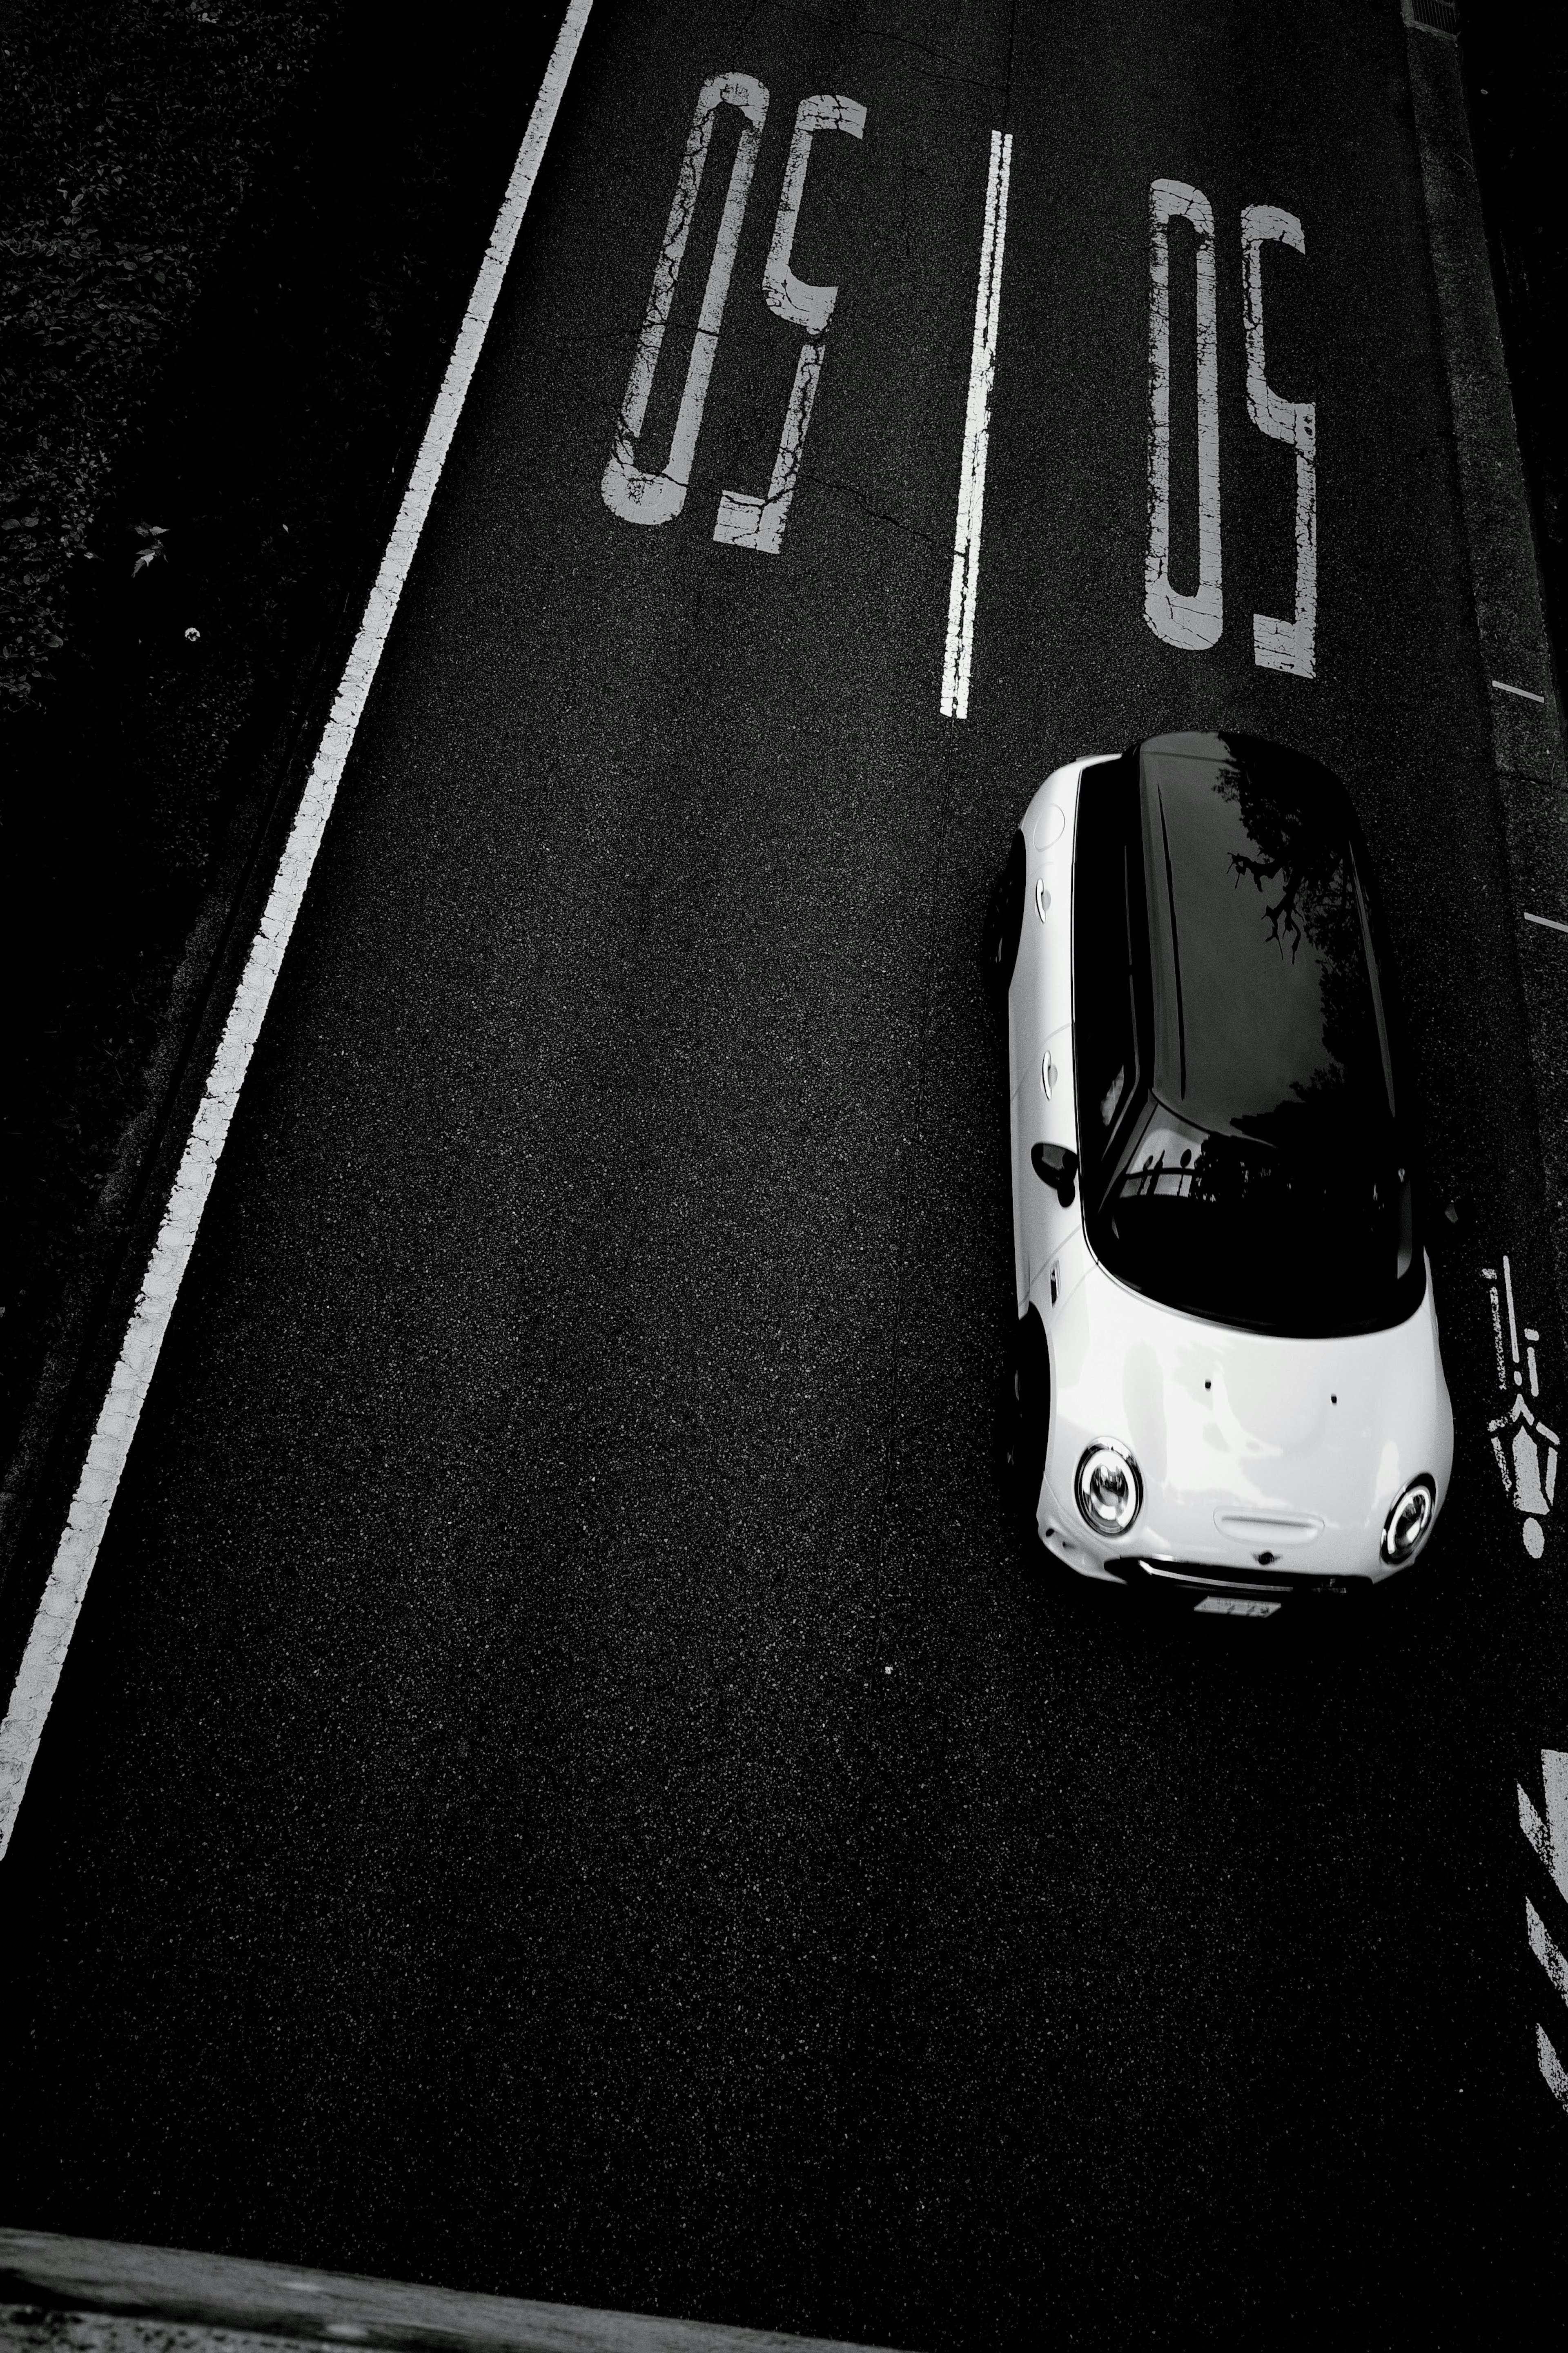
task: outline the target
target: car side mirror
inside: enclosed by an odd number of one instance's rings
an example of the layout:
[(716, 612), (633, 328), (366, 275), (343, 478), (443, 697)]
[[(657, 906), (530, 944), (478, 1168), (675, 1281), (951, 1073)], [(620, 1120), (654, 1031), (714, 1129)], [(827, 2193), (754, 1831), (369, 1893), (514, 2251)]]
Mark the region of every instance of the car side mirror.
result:
[(1078, 1155), (1068, 1147), (1043, 1142), (1035, 1143), (1031, 1152), (1031, 1164), (1037, 1176), (1054, 1190), (1061, 1206), (1066, 1208), (1073, 1204), (1079, 1163)]

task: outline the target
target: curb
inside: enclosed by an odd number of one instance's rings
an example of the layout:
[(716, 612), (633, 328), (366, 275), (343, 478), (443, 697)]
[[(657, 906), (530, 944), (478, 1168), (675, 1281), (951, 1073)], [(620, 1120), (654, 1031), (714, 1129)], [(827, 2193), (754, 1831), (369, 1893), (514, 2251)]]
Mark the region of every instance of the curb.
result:
[(411, 2353), (874, 2353), (871, 2348), (716, 2324), (510, 2298), (187, 2252), (0, 2229), (0, 2343), (35, 2353), (261, 2353), (286, 2346), (360, 2345)]
[(1409, 76), (1479, 636), (1489, 692), (1493, 758), (1516, 922), (1516, 948), (1526, 1008), (1526, 1031), (1546, 1188), (1545, 1206), (1559, 1309), (1568, 1328), (1568, 776), (1561, 707), (1463, 87), (1454, 0), (1402, 0)]

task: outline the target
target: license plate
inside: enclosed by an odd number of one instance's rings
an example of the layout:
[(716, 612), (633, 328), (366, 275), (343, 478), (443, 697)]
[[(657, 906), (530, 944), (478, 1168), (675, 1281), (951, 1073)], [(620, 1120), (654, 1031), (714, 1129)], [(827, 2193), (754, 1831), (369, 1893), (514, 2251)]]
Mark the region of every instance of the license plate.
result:
[(1281, 1605), (1277, 1600), (1259, 1600), (1229, 1597), (1208, 1596), (1196, 1604), (1196, 1614), (1216, 1614), (1244, 1617), (1266, 1617), (1275, 1612)]

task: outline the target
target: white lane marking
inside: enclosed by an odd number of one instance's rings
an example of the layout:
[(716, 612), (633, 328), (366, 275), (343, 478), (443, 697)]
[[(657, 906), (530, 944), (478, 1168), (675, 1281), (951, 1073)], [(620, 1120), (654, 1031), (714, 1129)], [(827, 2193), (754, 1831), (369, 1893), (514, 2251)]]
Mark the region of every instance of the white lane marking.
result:
[[(758, 148), (769, 102), (768, 90), (750, 75), (732, 73), (712, 78), (700, 91), (609, 459), (602, 479), (602, 496), (613, 513), (627, 522), (656, 525), (674, 520), (684, 505)], [(735, 105), (743, 118), (668, 460), (662, 470), (638, 470), (637, 453), (719, 107)]]
[(1526, 1896), (1527, 1934), (1531, 1951), (1542, 1968), (1554, 1989), (1564, 2000), (1568, 2000), (1568, 1962), (1550, 1935), (1529, 1896)]
[[(1542, 1758), (1545, 1818), (1539, 1812), (1521, 1785), (1515, 1783), (1520, 1827), (1562, 1895), (1568, 1899), (1568, 1751), (1543, 1749)], [(1532, 1902), (1526, 1896), (1527, 1934), (1531, 1951), (1558, 1993), (1568, 2000), (1568, 1963), (1546, 1929)], [(1542, 2076), (1564, 2109), (1568, 2112), (1568, 2076), (1549, 2037), (1538, 2022), (1536, 2031), (1538, 2063)]]
[(1013, 134), (993, 132), (955, 534), (955, 543), (940, 707), (942, 715), (963, 720), (968, 711), (992, 396), (994, 386)]
[(1542, 1755), (1545, 1819), (1540, 1814), (1521, 1784), (1515, 1783), (1520, 1827), (1561, 1894), (1568, 1900), (1568, 1751), (1544, 1749)]
[[(1150, 208), (1151, 301), (1149, 331), (1150, 413), (1148, 456), (1149, 535), (1145, 569), (1145, 619), (1161, 640), (1185, 650), (1205, 650), (1217, 642), (1223, 625), (1215, 229), (1211, 206), (1202, 192), (1179, 181), (1158, 179), (1152, 184)], [(1174, 590), (1170, 577), (1170, 223), (1175, 218), (1189, 221), (1195, 237), (1198, 526), (1198, 586), (1190, 596)]]
[(227, 1018), (107, 1392), (0, 1731), (0, 1857), (7, 1847), (142, 1410), (267, 1008), (463, 406), (594, 0), (571, 0), (545, 72), (456, 342)]
[(1542, 705), (1546, 702), (1544, 695), (1493, 678), (1489, 681), (1493, 689)]
[(816, 133), (837, 129), (859, 141), (864, 132), (867, 110), (855, 100), (823, 93), (803, 100), (798, 109), (770, 250), (763, 272), (763, 292), (770, 308), (784, 322), (805, 327), (809, 338), (800, 353), (768, 491), (764, 498), (726, 491), (721, 498), (712, 537), (721, 543), (747, 546), (761, 554), (780, 554), (824, 357), (824, 341), (836, 304), (838, 287), (810, 285), (795, 277), (790, 264), (812, 142)]
[(1524, 920), (1541, 927), (1549, 928), (1561, 933), (1568, 933), (1568, 923), (1524, 911)]
[(1538, 2023), (1536, 2031), (1538, 2063), (1542, 2075), (1564, 2110), (1568, 2112), (1568, 2077), (1545, 2031)]
[(1294, 615), (1290, 620), (1253, 615), (1255, 664), (1308, 679), (1314, 677), (1317, 568), (1316, 531), (1315, 403), (1286, 401), (1269, 388), (1266, 375), (1263, 308), (1262, 248), (1267, 242), (1280, 242), (1305, 258), (1304, 235), (1300, 218), (1279, 208), (1263, 205), (1245, 206), (1242, 216), (1247, 408), (1250, 419), (1260, 432), (1294, 448), (1296, 459), (1296, 577)]

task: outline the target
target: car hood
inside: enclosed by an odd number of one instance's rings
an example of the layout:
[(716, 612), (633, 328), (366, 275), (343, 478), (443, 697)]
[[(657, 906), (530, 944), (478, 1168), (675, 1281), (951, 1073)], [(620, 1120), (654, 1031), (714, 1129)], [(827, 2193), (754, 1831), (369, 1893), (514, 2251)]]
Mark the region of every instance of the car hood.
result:
[(1087, 1535), (1072, 1500), (1076, 1466), (1085, 1446), (1109, 1438), (1131, 1449), (1142, 1476), (1144, 1502), (1135, 1526), (1118, 1546), (1093, 1547), (1113, 1567), (1116, 1551), (1202, 1560), (1254, 1560), (1261, 1548), (1290, 1556), (1304, 1571), (1375, 1573), (1381, 1531), (1394, 1497), (1419, 1472), (1433, 1476), (1441, 1504), (1452, 1463), (1452, 1419), (1438, 1345), (1430, 1273), (1420, 1306), (1392, 1329), (1344, 1337), (1300, 1339), (1253, 1335), (1181, 1314), (1131, 1291), (1093, 1261), (1080, 1234), (1068, 1264), (1058, 1268), (1059, 1302), (1047, 1319), (1054, 1401), (1041, 1525), (1048, 1509), (1081, 1540)]

